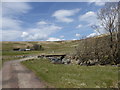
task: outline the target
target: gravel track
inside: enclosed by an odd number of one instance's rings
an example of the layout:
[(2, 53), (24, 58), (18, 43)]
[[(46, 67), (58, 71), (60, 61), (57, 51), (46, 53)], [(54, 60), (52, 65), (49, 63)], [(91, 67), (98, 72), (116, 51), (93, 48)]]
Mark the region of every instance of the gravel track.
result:
[(23, 61), (35, 58), (36, 57), (30, 57), (28, 58), (21, 59), (17, 60), (14, 60), (6, 62), (3, 64), (2, 73), (0, 76), (2, 75), (2, 80), (0, 80), (1, 81), (3, 82), (1, 83), (0, 82), (0, 86), (2, 84), (2, 88), (43, 88), (46, 86), (43, 84), (44, 83), (40, 81), (31, 70), (28, 69), (19, 62)]

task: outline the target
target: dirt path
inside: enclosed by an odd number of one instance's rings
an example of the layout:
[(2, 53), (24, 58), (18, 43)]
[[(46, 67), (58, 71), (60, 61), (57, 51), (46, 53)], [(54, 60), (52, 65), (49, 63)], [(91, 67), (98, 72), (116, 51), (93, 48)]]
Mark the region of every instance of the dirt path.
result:
[(19, 63), (22, 61), (23, 61), (34, 58), (36, 57), (29, 57), (31, 58), (26, 58), (18, 60), (8, 61), (10, 62), (5, 62), (2, 69), (2, 88), (44, 88), (45, 86), (35, 75), (34, 73), (25, 67), (21, 64)]

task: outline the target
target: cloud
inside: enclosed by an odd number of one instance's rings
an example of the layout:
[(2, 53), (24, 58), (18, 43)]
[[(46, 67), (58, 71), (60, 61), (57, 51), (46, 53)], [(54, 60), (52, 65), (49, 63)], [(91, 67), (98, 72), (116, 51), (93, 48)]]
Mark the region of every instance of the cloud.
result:
[(92, 4), (93, 3), (97, 6), (103, 6), (107, 3), (105, 2), (119, 2), (119, 0), (87, 0), (89, 4)]
[(24, 40), (47, 40), (48, 36), (56, 32), (57, 32), (57, 31), (62, 29), (63, 28), (54, 24), (47, 24), (47, 21), (45, 25), (43, 24), (40, 25), (42, 26), (38, 26), (38, 23), (42, 21), (40, 21), (36, 24), (35, 28), (30, 28), (25, 31), (27, 32), (23, 32), (21, 36), (23, 39)]
[(1, 28), (0, 26), (0, 28), (3, 32), (2, 31), (2, 36), (4, 41), (21, 39), (26, 40), (47, 40), (49, 35), (53, 34), (53, 33), (57, 32), (57, 31), (62, 29), (63, 28), (52, 23), (49, 23), (45, 21), (40, 21), (35, 23), (35, 25), (25, 29), (25, 30), (27, 31), (23, 31), (24, 29), (22, 26), (24, 23), (25, 22), (19, 19), (21, 18), (17, 18), (21, 15), (24, 15), (26, 13), (31, 9), (33, 8), (27, 3), (23, 2), (18, 2), (20, 3), (4, 3), (2, 7), (3, 9), (3, 16), (2, 21), (3, 19), (2, 24), (3, 24)]
[(8, 29), (12, 30), (13, 29), (17, 29), (15, 30), (21, 29), (21, 27), (22, 21), (17, 19), (14, 19), (6, 17), (3, 16), (2, 21), (2, 27), (0, 28), (5, 29), (9, 30)]
[(71, 39), (74, 40), (78, 40), (76, 39)]
[(64, 38), (63, 34), (61, 37), (60, 35), (60, 38)]
[(93, 3), (97, 6), (101, 6), (105, 5), (105, 4), (107, 0), (102, 1), (104, 0), (88, 0), (89, 2), (88, 1), (89, 4)]
[[(90, 11), (88, 12), (87, 12), (84, 14), (80, 16), (79, 15), (79, 20), (85, 22), (87, 24), (83, 26), (86, 27), (84, 26), (90, 27), (94, 25), (100, 26), (99, 27), (100, 34), (106, 33), (104, 29), (101, 25), (101, 21), (97, 19), (97, 15), (96, 12)], [(88, 37), (92, 37), (98, 35), (99, 35), (98, 29), (93, 31), (95, 32), (89, 35), (88, 36)]]
[(61, 39), (53, 37), (49, 37), (47, 41), (61, 41), (66, 39)]
[(104, 6), (105, 4), (105, 2), (95, 2), (95, 5), (98, 6)]
[(36, 23), (38, 24), (36, 25), (44, 25), (48, 23), (44, 21), (40, 21)]
[(22, 32), (21, 38), (22, 37), (27, 37), (29, 34), (26, 32)]
[(84, 19), (88, 18), (92, 16), (96, 16), (95, 12), (91, 11), (87, 12), (83, 15), (79, 17), (81, 18), (79, 19)]
[(23, 28), (21, 27), (23, 26), (21, 26), (24, 22), (18, 18), (19, 16), (24, 14), (26, 13), (31, 9), (33, 8), (27, 3), (23, 2), (16, 3), (15, 1), (14, 3), (10, 2), (5, 2), (3, 3), (2, 4), (2, 17), (0, 17), (0, 18), (2, 21), (1, 26), (0, 24), (0, 28), (2, 31), (2, 40), (5, 41), (17, 40), (19, 36), (20, 39), (22, 32)]
[(80, 37), (80, 34), (75, 34), (76, 37)]
[(93, 37), (98, 35), (95, 33), (92, 33), (86, 37)]
[(95, 25), (98, 21), (97, 20), (97, 14), (95, 12), (91, 11), (87, 12), (84, 14), (80, 16), (79, 15), (79, 20), (82, 21), (86, 22), (87, 24), (87, 26)]
[(14, 16), (12, 15), (19, 15), (25, 13), (27, 13), (31, 8), (32, 7), (28, 4), (24, 2), (17, 2), (11, 3), (13, 2), (9, 3), (5, 2), (3, 4), (2, 2), (2, 7), (3, 13), (2, 11), (3, 16), (7, 16), (8, 18), (8, 15), (12, 17)]
[[(26, 40), (30, 41), (35, 40), (46, 40), (47, 39), (47, 35), (38, 33), (35, 34), (31, 35), (33, 34), (28, 34), (28, 35), (23, 37), (23, 39)], [(21, 35), (23, 36), (23, 34)]]
[(58, 10), (53, 13), (52, 17), (55, 17), (58, 21), (63, 22), (69, 23), (74, 21), (75, 20), (69, 17), (72, 16), (79, 12), (81, 10), (79, 9), (74, 9), (72, 10)]
[(4, 41), (8, 41), (20, 39), (19, 38), (22, 32), (18, 30), (3, 30), (2, 33), (2, 40)]
[(50, 39), (49, 37), (47, 41), (61, 41), (61, 39), (52, 37), (50, 37)]
[(101, 34), (97, 31), (95, 29), (94, 32), (90, 34), (86, 37), (89, 37), (87, 38), (97, 36)]
[[(3, 0), (5, 1), (2, 0), (2, 2), (32, 2), (32, 0)], [(38, 1), (36, 0), (34, 1), (39, 2), (39, 0)]]
[(80, 24), (75, 28), (81, 28), (83, 26)]

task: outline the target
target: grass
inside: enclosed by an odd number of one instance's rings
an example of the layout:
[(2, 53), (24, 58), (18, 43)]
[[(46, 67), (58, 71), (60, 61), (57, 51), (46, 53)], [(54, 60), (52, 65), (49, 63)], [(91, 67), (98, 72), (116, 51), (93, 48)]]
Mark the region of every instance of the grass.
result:
[(36, 60), (25, 61), (21, 63), (23, 64), (34, 72), (35, 72), (38, 77), (49, 84), (49, 85), (53, 86), (57, 88), (116, 88), (118, 87), (117, 82), (118, 84), (118, 67), (108, 66), (92, 66), (86, 67), (88, 66), (71, 65), (55, 64), (50, 63), (49, 60), (45, 59), (34, 59)]
[[(62, 41), (54, 42), (46, 42), (42, 41), (44, 42), (40, 41), (42, 42), (36, 41), (31, 41), (33, 42), (28, 41), (24, 42), (16, 42), (2, 41), (4, 42), (0, 42), (1, 43), (0, 46), (2, 43), (2, 50), (1, 48), (2, 52), (2, 57), (3, 63), (10, 60), (20, 59), (19, 58), (14, 56), (27, 55), (33, 55), (48, 54), (63, 54), (70, 53), (70, 50), (71, 52), (74, 48), (73, 46), (77, 44), (79, 42), (77, 41), (78, 42), (74, 41), (70, 41), (60, 42)], [(45, 49), (42, 51), (13, 51), (13, 48), (26, 48), (28, 46), (32, 47), (33, 45), (34, 44), (38, 44), (43, 45), (41, 46)]]
[(3, 56), (7, 56), (7, 55), (11, 56), (22, 55), (29, 55), (32, 54), (30, 55), (35, 54), (33, 55), (38, 54), (41, 52), (39, 51), (3, 51), (2, 54)]
[[(56, 53), (60, 53), (58, 52), (63, 53), (69, 53), (73, 50), (74, 50), (75, 45), (76, 45), (80, 42), (78, 41), (61, 41), (53, 42), (39, 41), (33, 42), (35, 41), (31, 42), (27, 42), (29, 41), (23, 42), (4, 42), (6, 41), (2, 42), (2, 47), (3, 55), (10, 54), (8, 55), (14, 54), (12, 55), (19, 54), (23, 54), (21, 53), (28, 54), (32, 54), (47, 53), (45, 54), (50, 53), (53, 51)], [(31, 51), (29, 52), (30, 51), (24, 52), (18, 52), (16, 53), (12, 52), (13, 48), (26, 48), (28, 46), (32, 47), (34, 44), (38, 44), (42, 45), (42, 46), (44, 49), (44, 51)]]
[(2, 60), (0, 60), (0, 70), (2, 67)]
[(7, 61), (15, 60), (23, 58), (24, 57), (20, 57), (10, 56), (2, 56), (1, 64), (2, 64)]

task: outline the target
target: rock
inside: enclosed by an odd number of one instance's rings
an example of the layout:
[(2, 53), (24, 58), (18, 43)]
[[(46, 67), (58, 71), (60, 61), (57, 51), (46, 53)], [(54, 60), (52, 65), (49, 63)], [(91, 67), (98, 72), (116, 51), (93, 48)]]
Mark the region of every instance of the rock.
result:
[(62, 58), (62, 63), (65, 64), (70, 64), (71, 62), (71, 60), (69, 59), (64, 58), (63, 60)]
[(52, 58), (50, 59), (53, 64), (62, 64), (62, 60), (61, 60), (58, 58)]
[(84, 86), (86, 85), (86, 83), (82, 83), (79, 85)]

